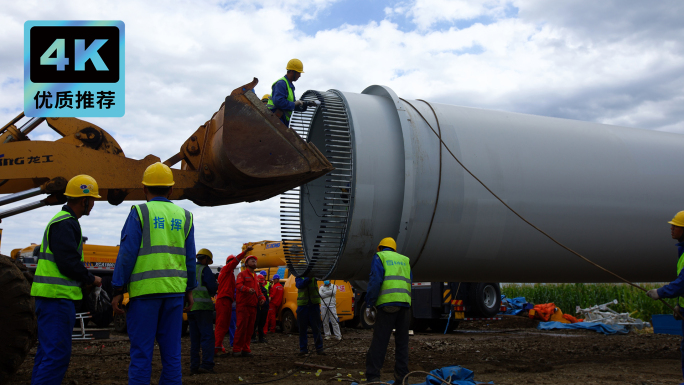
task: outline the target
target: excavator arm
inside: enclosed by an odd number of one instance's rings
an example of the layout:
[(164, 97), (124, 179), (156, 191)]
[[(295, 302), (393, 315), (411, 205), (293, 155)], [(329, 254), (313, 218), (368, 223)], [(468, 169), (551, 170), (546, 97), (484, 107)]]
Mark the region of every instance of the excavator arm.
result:
[[(180, 169), (173, 168), (175, 184), (171, 199), (188, 199), (201, 206), (212, 206), (266, 199), (315, 179), (333, 170), (332, 165), (313, 144), (306, 142), (268, 110), (251, 90), (259, 81), (255, 78), (252, 82), (236, 89), (229, 95), (216, 113), (183, 143), (178, 153), (165, 161), (169, 167), (180, 163)], [(77, 174), (87, 174), (95, 178), (99, 186), (101, 197), (116, 206), (126, 200), (144, 200), (141, 180), (144, 170), (150, 165), (161, 160), (157, 156), (149, 155), (139, 160), (126, 157), (121, 147), (111, 135), (96, 125), (74, 118), (33, 118), (18, 128), (17, 124), (23, 117), (23, 112), (0, 130), (0, 194), (11, 194), (0, 198), (0, 206), (42, 194), (48, 194), (47, 198), (0, 213), (0, 219), (46, 205), (59, 204), (65, 201), (63, 194), (68, 180)], [(61, 138), (55, 141), (31, 141), (27, 135), (44, 120)]]

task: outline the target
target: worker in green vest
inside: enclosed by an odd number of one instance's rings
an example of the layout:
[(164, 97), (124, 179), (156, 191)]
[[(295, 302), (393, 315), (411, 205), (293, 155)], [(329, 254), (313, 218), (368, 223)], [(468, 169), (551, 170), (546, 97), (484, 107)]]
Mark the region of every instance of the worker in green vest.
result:
[[(671, 237), (677, 241), (676, 245), (678, 249), (677, 254), (678, 258), (677, 269), (677, 278), (673, 281), (666, 285), (657, 289), (653, 289), (647, 292), (648, 296), (655, 300), (662, 298), (677, 298), (677, 304), (675, 307), (675, 319), (681, 319), (680, 317), (684, 311), (684, 277), (684, 211), (679, 211), (669, 223), (671, 226)], [(682, 374), (684, 378), (684, 337), (681, 342), (681, 354)], [(684, 336), (684, 321), (682, 324), (682, 331)]]
[(126, 289), (130, 299), (126, 313), (127, 329), (130, 340), (130, 362), (128, 374), (129, 384), (150, 384), (152, 372), (152, 359), (156, 341), (161, 358), (162, 366), (159, 384), (182, 384), (181, 371), (181, 335), (183, 310), (190, 311), (194, 303), (192, 290), (197, 286), (193, 216), (190, 212), (174, 204), (169, 200), (173, 193), (174, 180), (172, 169), (158, 161), (146, 168), (142, 179), (143, 189), (147, 203), (133, 206), (122, 230), (120, 245), (112, 280), (115, 295), (111, 304), (116, 313), (125, 313), (118, 306)]
[(272, 85), (272, 91), (271, 96), (266, 104), (267, 107), (276, 114), (285, 125), (289, 127), (290, 118), (294, 110), (303, 111), (306, 109), (306, 103), (300, 100), (296, 100), (294, 83), (298, 80), (303, 72), (303, 64), (300, 60), (295, 58), (290, 60), (287, 64), (286, 69), (286, 75), (276, 81)]
[(70, 362), (72, 339), (72, 330), (74, 326), (76, 309), (74, 301), (80, 301), (83, 297), (81, 288), (90, 285), (101, 286), (101, 278), (91, 274), (84, 265), (82, 232), (78, 219), (85, 215), (89, 215), (93, 207), (95, 198), (100, 198), (96, 181), (88, 175), (79, 175), (72, 178), (68, 183), (64, 194), (67, 198), (67, 203), (50, 221), (45, 230), (39, 251), (37, 265), (30, 294), (35, 297), (35, 310), (38, 326), (38, 345), (35, 357), (31, 384), (61, 384)]
[(318, 281), (314, 278), (306, 278), (296, 277), (295, 284), (298, 291), (296, 316), (298, 324), (299, 332), (300, 355), (308, 355), (308, 345), (307, 330), (310, 326), (313, 334), (316, 353), (319, 355), (325, 355), (321, 333), (322, 324), (320, 310), (321, 299), (318, 290)]
[[(207, 249), (203, 248), (197, 252), (196, 278), (198, 285), (193, 291), (193, 297), (194, 303), (192, 309), (188, 314), (189, 330), (191, 342), (191, 346), (190, 369), (192, 374), (215, 373), (213, 369), (214, 365), (214, 304), (211, 298), (216, 295), (218, 288), (218, 284), (215, 275), (213, 274), (209, 265), (213, 264), (213, 254)], [(200, 347), (202, 354), (200, 363)]]
[(394, 239), (389, 237), (381, 240), (377, 248), (377, 253), (373, 256), (370, 276), (366, 298), (367, 307), (364, 314), (367, 319), (375, 321), (372, 341), (366, 357), (366, 370), (368, 382), (380, 381), (381, 370), (383, 366), (391, 334), (395, 329), (395, 360), (394, 377), (395, 383), (403, 383), (404, 377), (409, 373), (408, 366), (408, 350), (410, 319), (412, 273), (409, 258), (396, 252), (396, 243)]

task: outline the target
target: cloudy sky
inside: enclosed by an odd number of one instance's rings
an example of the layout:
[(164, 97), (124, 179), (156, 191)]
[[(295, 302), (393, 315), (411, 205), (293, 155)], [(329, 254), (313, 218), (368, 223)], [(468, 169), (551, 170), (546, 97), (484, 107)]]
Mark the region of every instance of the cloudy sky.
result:
[[(297, 96), (307, 89), (358, 92), (373, 84), (387, 85), (403, 98), (422, 98), (433, 102), (552, 116), (684, 134), (684, 1), (588, 0), (560, 1), (522, 0), (418, 0), (412, 1), (376, 0), (114, 1), (2, 1), (0, 17), (0, 123), (4, 123), (23, 110), (23, 25), (26, 20), (122, 20), (126, 26), (126, 115), (121, 118), (88, 119), (114, 135), (128, 157), (139, 159), (151, 153), (165, 159), (176, 153), (185, 139), (210, 117), (230, 91), (256, 77), (261, 81), (256, 89), (258, 96), (269, 92), (270, 84), (284, 74), (285, 63), (293, 56), (302, 60), (306, 71), (297, 83)], [(239, 251), (243, 242), (279, 238), (276, 200), (206, 209), (185, 201), (179, 203), (195, 213), (197, 247), (209, 247), (218, 257)], [(2, 254), (40, 240), (45, 225), (58, 208), (52, 206), (6, 219), (3, 224)], [(100, 202), (90, 217), (80, 220), (86, 236), (95, 244), (116, 245), (130, 205), (126, 203), (116, 207)], [(55, 140), (52, 132), (45, 124), (31, 134), (32, 140)]]

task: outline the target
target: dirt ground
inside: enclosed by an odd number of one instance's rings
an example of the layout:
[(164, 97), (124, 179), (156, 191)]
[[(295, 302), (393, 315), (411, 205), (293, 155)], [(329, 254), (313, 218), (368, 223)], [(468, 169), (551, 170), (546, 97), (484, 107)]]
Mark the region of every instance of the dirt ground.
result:
[[(681, 383), (679, 336), (656, 335), (645, 332), (614, 336), (605, 336), (591, 331), (538, 331), (535, 322), (521, 317), (507, 317), (501, 321), (487, 321), (463, 322), (455, 332), (446, 335), (435, 333), (419, 333), (410, 338), (410, 371), (426, 371), (450, 365), (459, 365), (474, 371), (475, 380), (503, 384), (675, 384)], [(298, 336), (279, 333), (267, 336), (268, 344), (252, 344), (254, 358), (216, 357), (215, 375), (208, 374), (191, 376), (189, 372), (189, 337), (183, 337), (183, 384), (245, 384), (271, 380), (280, 383), (309, 385), (338, 383), (337, 379), (330, 379), (340, 374), (345, 378), (361, 379), (365, 370), (365, 356), (372, 334), (370, 330), (343, 328), (343, 340), (339, 342), (332, 340), (326, 342), (328, 356), (311, 356), (308, 362), (337, 368), (323, 371), (316, 377), (316, 369), (298, 367), (294, 362), (303, 360), (298, 355)], [(112, 332), (112, 339), (84, 342), (74, 342), (72, 360), (63, 384), (126, 384), (129, 359), (129, 341), (125, 335)], [(13, 379), (12, 384), (29, 384), (35, 347)], [(394, 352), (392, 339), (383, 371), (383, 381), (392, 379)], [(155, 354), (152, 383), (156, 385), (161, 368), (159, 355)], [(425, 380), (425, 376), (417, 375), (409, 382), (415, 384)], [(290, 377), (280, 379), (290, 371)]]

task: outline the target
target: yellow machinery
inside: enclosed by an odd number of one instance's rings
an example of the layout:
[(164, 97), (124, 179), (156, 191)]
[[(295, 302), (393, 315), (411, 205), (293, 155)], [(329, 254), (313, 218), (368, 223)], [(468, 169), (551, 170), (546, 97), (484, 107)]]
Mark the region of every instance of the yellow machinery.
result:
[[(257, 84), (256, 77), (253, 82), (238, 88), (232, 92), (211, 119), (197, 129), (182, 145), (178, 153), (163, 162), (170, 167), (180, 162), (180, 169), (173, 169), (175, 183), (171, 199), (189, 199), (201, 206), (212, 206), (267, 199), (317, 178), (332, 170), (332, 165), (315, 146), (302, 140), (297, 133), (280, 122), (250, 90)], [(148, 166), (162, 160), (151, 154), (140, 160), (127, 158), (116, 140), (104, 130), (88, 122), (73, 118), (33, 118), (19, 128), (15, 125), (23, 118), (23, 113), (0, 129), (0, 194), (12, 194), (0, 198), (0, 206), (42, 194), (49, 194), (45, 199), (13, 209), (0, 212), (1, 219), (40, 207), (64, 202), (63, 192), (69, 179), (78, 174), (89, 174), (98, 182), (100, 195), (114, 206), (126, 200), (144, 200), (141, 181), (142, 174)], [(43, 121), (63, 138), (53, 141), (30, 141), (27, 135)]]
[[(250, 254), (257, 256), (257, 271), (267, 271), (267, 280), (271, 280), (273, 276), (277, 274), (281, 277), (280, 281), (283, 285), (284, 290), (283, 301), (277, 315), (277, 319), (284, 333), (291, 333), (297, 331), (296, 311), (297, 305), (297, 289), (295, 285), (295, 276), (289, 274), (289, 270), (286, 266), (283, 244), (279, 241), (270, 241), (266, 240), (259, 242), (251, 242), (243, 245), (243, 251), (250, 246), (254, 248)], [(354, 318), (353, 299), (354, 295), (351, 284), (346, 281), (334, 280), (330, 282), (338, 287), (336, 298), (336, 305), (337, 315), (340, 322), (349, 321)], [(319, 288), (323, 283), (323, 281), (319, 281)]]
[[(185, 140), (176, 154), (163, 162), (170, 167), (179, 164), (179, 168), (172, 170), (175, 182), (171, 199), (188, 199), (201, 206), (213, 206), (267, 199), (322, 176), (335, 169), (314, 145), (306, 142), (292, 129), (287, 127), (251, 92), (258, 82), (255, 77), (252, 82), (233, 90), (216, 113)], [(63, 194), (68, 180), (79, 174), (91, 175), (98, 182), (100, 195), (112, 205), (117, 205), (126, 200), (144, 200), (141, 180), (144, 170), (150, 165), (161, 160), (157, 156), (149, 155), (139, 160), (126, 157), (122, 148), (110, 134), (94, 124), (75, 118), (32, 118), (20, 125), (25, 114), (21, 113), (0, 129), (0, 194), (8, 194), (0, 198), (0, 206), (41, 195), (48, 195), (40, 200), (0, 212), (0, 219), (48, 205), (59, 205), (67, 201)], [(15, 300), (1, 304), (0, 324), (7, 325), (2, 334), (13, 336), (11, 353), (7, 348), (0, 351), (0, 361), (12, 363), (0, 367), (0, 382), (18, 368), (35, 340), (36, 326), (34, 310), (30, 296), (30, 283), (25, 280), (17, 259), (0, 258), (0, 292), (13, 293)], [(55, 141), (31, 141), (28, 136), (43, 121), (62, 138)]]

